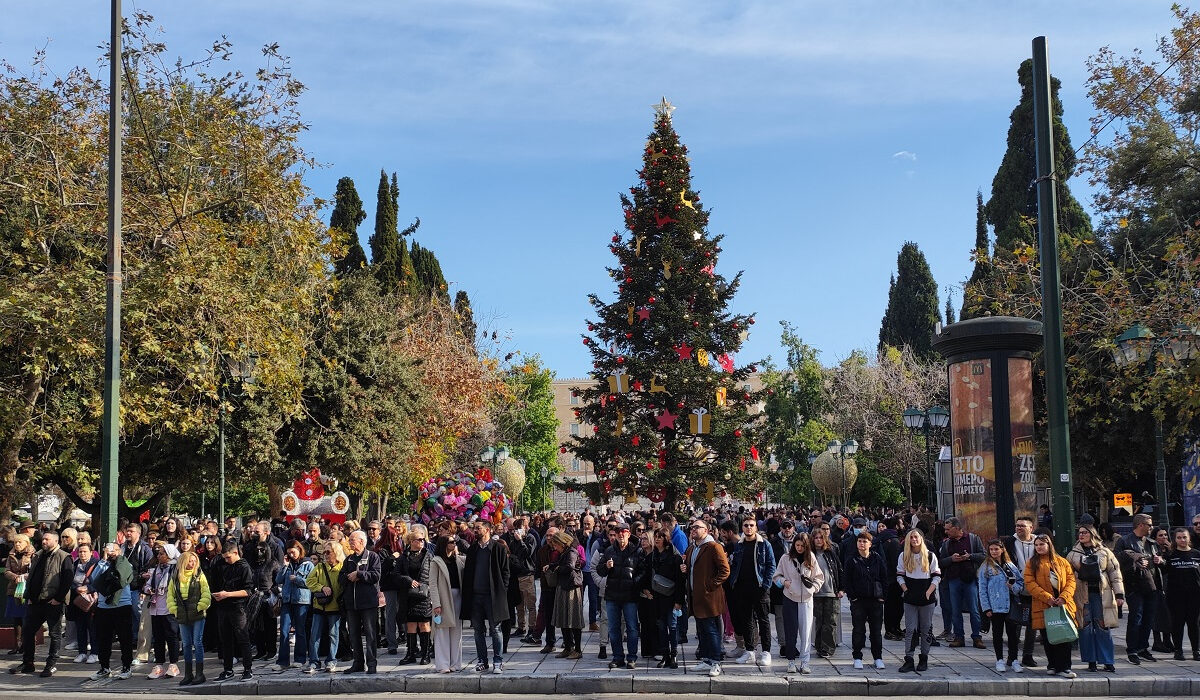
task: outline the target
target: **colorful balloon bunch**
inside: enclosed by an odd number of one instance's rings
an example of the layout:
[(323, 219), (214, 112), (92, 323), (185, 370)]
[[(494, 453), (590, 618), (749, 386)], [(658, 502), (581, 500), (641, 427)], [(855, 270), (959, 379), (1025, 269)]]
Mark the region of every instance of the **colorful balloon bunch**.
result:
[(468, 519), (475, 516), (498, 523), (504, 517), (512, 515), (511, 501), (503, 491), (503, 483), (493, 480), (490, 469), (482, 469), (474, 473), (458, 470), (449, 475), (431, 478), (420, 486), (418, 492), (420, 500), (411, 507), (423, 523), (445, 518)]

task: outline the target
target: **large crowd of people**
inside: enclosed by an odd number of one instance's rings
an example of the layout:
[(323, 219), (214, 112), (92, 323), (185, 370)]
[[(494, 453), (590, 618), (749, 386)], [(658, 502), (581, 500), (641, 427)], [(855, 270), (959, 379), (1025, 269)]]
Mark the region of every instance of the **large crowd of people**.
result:
[[(1130, 664), (1153, 663), (1157, 651), (1183, 661), (1185, 629), (1193, 660), (1200, 661), (1200, 555), (1191, 545), (1200, 534), (1200, 515), (1187, 528), (1155, 529), (1149, 515), (1134, 515), (1132, 532), (1121, 537), (1085, 514), (1076, 527), (1076, 544), (1064, 553), (1055, 550), (1048, 511), (1018, 519), (1014, 534), (985, 542), (957, 518), (939, 519), (924, 508), (880, 512), (720, 506), (685, 513), (596, 509), (503, 519), (417, 523), (399, 516), (363, 523), (302, 519), (187, 520), (173, 517), (122, 524), (114, 541), (94, 544), (87, 530), (44, 528), (25, 520), (0, 532), (0, 557), (7, 586), (4, 615), (15, 628), (13, 674), (52, 676), (65, 661), (95, 667), (91, 679), (176, 679), (180, 685), (203, 684), (219, 665), (215, 680), (252, 679), (257, 661), (275, 671), (376, 674), (380, 653), (399, 656), (398, 665), (442, 672), (502, 673), (511, 638), (567, 660), (594, 654), (611, 669), (633, 669), (644, 663), (675, 670), (690, 648), (689, 669), (718, 676), (729, 662), (809, 674), (812, 655), (829, 658), (846, 646), (855, 668), (884, 668), (883, 638), (905, 642), (901, 673), (926, 671), (932, 646), (988, 648), (983, 636), (991, 632), (997, 672), (1020, 672), (1043, 664), (1048, 673), (1071, 678), (1075, 644), (1089, 671), (1116, 671), (1113, 631), (1123, 607), (1128, 615), (1125, 649)], [(842, 640), (842, 599), (850, 603), (849, 640)], [(43, 628), (48, 639), (39, 672), (37, 640)], [(583, 630), (599, 633), (595, 649), (584, 649)], [(940, 611), (941, 633), (935, 636), (935, 610)], [(1040, 637), (1044, 663), (1033, 656)]]

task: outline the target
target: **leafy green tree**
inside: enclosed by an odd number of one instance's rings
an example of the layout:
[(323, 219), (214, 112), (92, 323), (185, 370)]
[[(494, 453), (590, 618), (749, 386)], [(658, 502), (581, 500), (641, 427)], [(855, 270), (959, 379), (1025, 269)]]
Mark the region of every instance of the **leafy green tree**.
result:
[(424, 294), (432, 296), (445, 303), (449, 303), (448, 286), (439, 262), (432, 250), (422, 247), (414, 240), (411, 247), (411, 256), (415, 279), (419, 290)]
[(765, 421), (762, 440), (771, 457), (780, 466), (776, 474), (782, 502), (792, 505), (812, 503), (814, 494), (808, 460), (809, 454), (820, 453), (835, 435), (821, 418), (828, 410), (824, 388), (825, 372), (818, 359), (819, 352), (803, 342), (792, 324), (782, 320), (781, 342), (787, 353), (787, 366), (781, 369), (766, 361), (761, 375), (767, 394), (765, 401)]
[(560, 424), (554, 409), (554, 400), (551, 384), (554, 378), (553, 372), (542, 366), (540, 358), (535, 355), (525, 358), (520, 364), (510, 367), (504, 374), (504, 391), (498, 395), (492, 410), (496, 444), (508, 446), (514, 459), (524, 460), (526, 473), (526, 501), (531, 495), (530, 488), (541, 480), (540, 472), (543, 467), (554, 473), (559, 472), (557, 431)]
[[(274, 45), (264, 48), (264, 68), (253, 76), (209, 71), (232, 50), (228, 42), (218, 40), (207, 57), (195, 62), (165, 60), (166, 45), (152, 31), (153, 19), (143, 13), (129, 19), (126, 52), (130, 68), (124, 156), (124, 287), (122, 337), (122, 489), (169, 490), (188, 474), (186, 468), (162, 469), (159, 460), (126, 459), (127, 451), (176, 440), (195, 445), (217, 420), (218, 389), (230, 361), (257, 357), (257, 392), (270, 395), (286, 414), (300, 409), (301, 365), (308, 346), (308, 313), (327, 290), (326, 268), (333, 246), (311, 203), (311, 194), (296, 174), (314, 164), (297, 141), (304, 128), (296, 103), (303, 89)], [(57, 77), (43, 72), (25, 76), (7, 64), (0, 73), (0, 266), (0, 519), (9, 513), (18, 473), (31, 482), (56, 474), (92, 494), (97, 476), (95, 425), (99, 422), (105, 285), (107, 85), (82, 68)]]
[(934, 280), (926, 259), (915, 243), (906, 242), (899, 253), (897, 263), (898, 271), (890, 286), (887, 309), (882, 320), (879, 336), (879, 346), (911, 347), (918, 357), (925, 359), (935, 359), (937, 355), (932, 348), (932, 338), (935, 326), (941, 319), (939, 308), (937, 284)]
[(394, 197), (395, 187), (389, 188), (386, 172), (381, 169), (377, 195), (375, 218), (375, 231), (369, 240), (372, 267), (384, 293), (393, 292), (401, 287), (401, 268), (407, 251), (402, 249), (402, 243), (397, 231), (397, 211)]
[(473, 316), (473, 312), (468, 294), (465, 290), (459, 290), (456, 294), (453, 306), (454, 312), (459, 320), (462, 335), (466, 339), (474, 346), (476, 343), (477, 327)]
[(340, 277), (350, 271), (361, 269), (367, 265), (366, 255), (358, 239), (358, 227), (366, 216), (362, 201), (357, 192), (352, 177), (342, 177), (338, 181), (334, 198), (334, 207), (330, 221), (330, 228), (341, 232), (347, 239), (347, 246), (345, 255), (335, 260), (335, 271)]
[[(1028, 58), (1020, 64), (1017, 72), (1021, 93), (1018, 104), (1011, 113), (1006, 150), (992, 184), (991, 195), (985, 207), (988, 221), (996, 233), (996, 255), (1009, 254), (1022, 245), (1036, 246), (1037, 190), (1032, 185), (1036, 178), (1034, 126), (1032, 60)], [(1051, 81), (1055, 167), (1058, 209), (1058, 223), (1061, 234), (1077, 237), (1087, 237), (1091, 231), (1091, 222), (1083, 208), (1073, 196), (1066, 181), (1074, 174), (1076, 159), (1067, 130), (1062, 121), (1063, 107), (1058, 95), (1062, 83), (1052, 76)]]
[(729, 281), (716, 271), (722, 237), (707, 234), (708, 215), (692, 186), (687, 150), (673, 128), (665, 102), (645, 145), (639, 183), (621, 198), (628, 234), (613, 234), (609, 248), (616, 260), (608, 270), (617, 286), (615, 298), (607, 302), (595, 294), (588, 296), (596, 315), (583, 339), (594, 359), (593, 383), (577, 389), (584, 400), (580, 412), (583, 423), (594, 429), (571, 440), (573, 452), (594, 465), (606, 495), (644, 493), (647, 488), (663, 489), (670, 508), (684, 496), (699, 500), (706, 494), (705, 481), (712, 482), (714, 489), (745, 497), (763, 490), (765, 470), (753, 458), (757, 442), (756, 419), (748, 410), (761, 399), (761, 392), (745, 390), (753, 365), (735, 366), (734, 357), (753, 318), (727, 309), (739, 286), (740, 274)]

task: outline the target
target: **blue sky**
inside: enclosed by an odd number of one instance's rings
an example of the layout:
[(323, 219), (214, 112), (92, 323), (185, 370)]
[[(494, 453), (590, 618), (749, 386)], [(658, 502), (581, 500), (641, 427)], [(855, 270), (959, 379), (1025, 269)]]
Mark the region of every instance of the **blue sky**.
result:
[[(664, 95), (676, 105), (674, 124), (690, 151), (694, 185), (711, 211), (710, 231), (727, 235), (718, 272), (746, 271), (734, 310), (758, 313), (758, 322), (740, 358), (781, 357), (778, 322), (788, 319), (829, 364), (858, 348), (874, 347), (898, 250), (906, 239), (920, 244), (942, 289), (959, 286), (970, 273), (977, 187), (987, 193), (1003, 152), (1009, 114), (1019, 95), (1015, 72), (1037, 34), (1048, 36), (1051, 71), (1062, 80), (1066, 122), (1076, 147), (1088, 137), (1085, 59), (1106, 44), (1122, 55), (1138, 47), (1148, 52), (1173, 27), (1168, 2), (1145, 0), (1118, 2), (814, 2), (674, 0), (366, 0), (350, 2), (125, 0), (125, 12), (148, 11), (163, 25), (170, 52), (192, 58), (223, 33), (233, 42), (240, 67), (253, 68), (261, 45), (278, 41), (309, 90), (302, 99), (306, 148), (326, 166), (306, 178), (317, 196), (330, 198), (338, 178), (351, 175), (372, 214), (379, 168), (399, 173), (401, 224), (420, 216), (419, 243), (435, 250), (454, 289), (468, 290), (480, 325), (509, 337), (507, 348), (538, 354), (561, 376), (582, 376), (591, 366), (579, 336), (589, 311), (586, 293), (610, 294), (608, 239), (624, 222), (617, 195), (635, 183), (642, 145), (653, 124), (650, 105)], [(22, 67), (44, 45), (52, 67), (96, 66), (97, 46), (108, 39), (108, 2), (7, 0), (0, 28), (0, 56)], [(1091, 194), (1079, 179), (1071, 184), (1087, 204)], [(370, 218), (360, 228), (364, 244), (373, 224)]]

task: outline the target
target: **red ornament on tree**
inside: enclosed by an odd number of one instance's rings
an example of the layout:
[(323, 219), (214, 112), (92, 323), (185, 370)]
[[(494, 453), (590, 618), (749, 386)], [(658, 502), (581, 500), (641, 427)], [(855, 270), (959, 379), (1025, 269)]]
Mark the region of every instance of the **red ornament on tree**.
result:
[(560, 452), (561, 454), (565, 454), (567, 452), (567, 448), (564, 446), (565, 447), (560, 447)]
[(656, 297), (652, 296), (648, 298), (648, 304), (652, 304), (656, 303)]
[(742, 432), (740, 429), (736, 429), (734, 432), (735, 437), (742, 437)]

